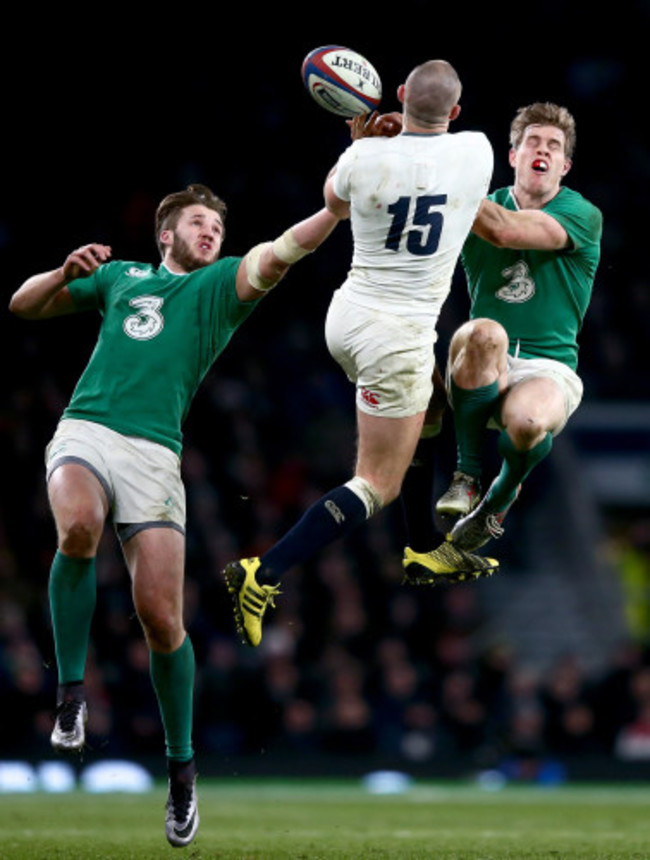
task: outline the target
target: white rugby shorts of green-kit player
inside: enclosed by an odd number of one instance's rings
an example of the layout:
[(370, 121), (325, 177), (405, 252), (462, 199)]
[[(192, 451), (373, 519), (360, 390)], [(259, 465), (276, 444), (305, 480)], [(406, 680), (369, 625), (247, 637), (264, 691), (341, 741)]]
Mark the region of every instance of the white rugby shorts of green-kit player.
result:
[(122, 435), (96, 422), (74, 419), (62, 419), (46, 451), (47, 479), (59, 466), (69, 463), (78, 463), (94, 474), (103, 488), (110, 507), (113, 521), (121, 540), (125, 541), (143, 528), (172, 527), (184, 533), (186, 518), (185, 492), (181, 477), (179, 456), (168, 447), (143, 438)]

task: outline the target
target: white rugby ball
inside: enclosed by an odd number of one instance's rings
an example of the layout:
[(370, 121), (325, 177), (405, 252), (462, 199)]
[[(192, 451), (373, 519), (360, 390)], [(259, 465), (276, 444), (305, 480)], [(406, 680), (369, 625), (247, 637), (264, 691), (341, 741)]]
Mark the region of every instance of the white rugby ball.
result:
[(374, 67), (360, 54), (348, 48), (340, 46), (325, 46), (313, 50), (303, 60), (301, 73), (304, 84), (310, 94), (317, 103), (331, 113), (347, 118), (372, 112), (378, 107), (382, 94), (382, 86), (380, 78)]

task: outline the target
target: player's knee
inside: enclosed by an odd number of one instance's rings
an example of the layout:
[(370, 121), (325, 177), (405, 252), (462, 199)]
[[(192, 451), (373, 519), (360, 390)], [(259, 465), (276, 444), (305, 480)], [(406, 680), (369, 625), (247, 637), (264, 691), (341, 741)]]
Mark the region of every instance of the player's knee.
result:
[(174, 650), (182, 636), (182, 623), (178, 614), (173, 607), (159, 604), (154, 606), (144, 605), (140, 602), (136, 604), (136, 610), (149, 647), (153, 650), (165, 653)]
[(466, 369), (471, 370), (476, 367), (483, 367), (490, 362), (498, 364), (499, 358), (507, 353), (508, 347), (508, 337), (504, 328), (498, 322), (485, 318), (480, 318), (466, 323), (456, 332), (451, 341), (449, 357), (451, 365), (455, 372)]
[(482, 318), (473, 321), (469, 324), (466, 332), (464, 352), (467, 360), (484, 362), (501, 354), (508, 349), (508, 337), (504, 328), (497, 322), (486, 318)]
[(95, 555), (103, 527), (103, 521), (99, 521), (91, 515), (86, 516), (80, 516), (70, 523), (59, 529), (59, 548), (67, 556), (80, 558)]
[(507, 432), (514, 446), (517, 450), (524, 451), (529, 450), (534, 447), (545, 437), (548, 432), (546, 424), (534, 416), (530, 415), (518, 415), (507, 421)]

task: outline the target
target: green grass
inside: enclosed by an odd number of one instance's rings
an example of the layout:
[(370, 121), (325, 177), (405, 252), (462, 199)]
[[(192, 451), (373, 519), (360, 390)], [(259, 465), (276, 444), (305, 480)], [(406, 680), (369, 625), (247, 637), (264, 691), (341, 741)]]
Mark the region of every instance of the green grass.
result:
[(357, 782), (231, 780), (200, 782), (201, 829), (194, 843), (186, 849), (172, 849), (165, 841), (163, 831), (165, 791), (162, 785), (146, 795), (91, 795), (78, 792), (60, 795), (0, 795), (0, 860), (127, 860), (160, 860), (171, 856), (193, 860), (281, 860), (288, 858), (311, 860), (431, 858), (438, 860), (566, 860), (622, 860), (650, 858), (650, 786), (567, 786), (551, 789), (523, 786), (488, 792), (466, 783), (419, 783), (402, 795), (369, 795)]

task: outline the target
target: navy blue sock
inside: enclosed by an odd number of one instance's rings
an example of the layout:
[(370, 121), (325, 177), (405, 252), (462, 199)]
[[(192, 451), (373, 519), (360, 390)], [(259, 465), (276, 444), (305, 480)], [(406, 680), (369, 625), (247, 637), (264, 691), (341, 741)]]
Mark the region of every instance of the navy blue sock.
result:
[(427, 552), (439, 541), (433, 514), (434, 473), (436, 448), (439, 443), (438, 436), (420, 439), (413, 459), (403, 480), (400, 498), (408, 546), (416, 552)]
[(367, 519), (367, 510), (363, 501), (347, 487), (343, 485), (334, 489), (322, 497), (309, 508), (298, 522), (267, 552), (260, 558), (261, 564), (256, 576), (258, 582), (266, 584), (276, 584), (284, 572), (293, 566), (303, 562), (329, 544), (348, 535)]

